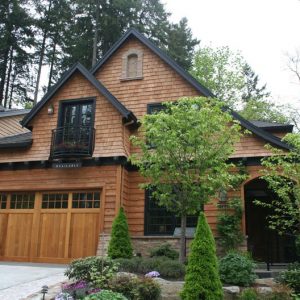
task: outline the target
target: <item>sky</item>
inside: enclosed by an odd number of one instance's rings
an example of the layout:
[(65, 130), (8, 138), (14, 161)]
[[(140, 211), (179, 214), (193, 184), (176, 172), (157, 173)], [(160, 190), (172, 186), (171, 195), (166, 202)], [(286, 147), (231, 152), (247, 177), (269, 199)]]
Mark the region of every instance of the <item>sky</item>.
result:
[(183, 17), (187, 17), (189, 24), (194, 36), (201, 40), (200, 46), (209, 45), (214, 47), (225, 46), (229, 46), (231, 50), (240, 51), (246, 60), (259, 77), (262, 84), (266, 83), (268, 89), (272, 94), (272, 98), (276, 103), (283, 104), (289, 104), (300, 107), (300, 85), (287, 68), (287, 60), (286, 53), (293, 54), (298, 48), (300, 51), (300, 0), (162, 0), (166, 8), (172, 15), (170, 20), (177, 22)]

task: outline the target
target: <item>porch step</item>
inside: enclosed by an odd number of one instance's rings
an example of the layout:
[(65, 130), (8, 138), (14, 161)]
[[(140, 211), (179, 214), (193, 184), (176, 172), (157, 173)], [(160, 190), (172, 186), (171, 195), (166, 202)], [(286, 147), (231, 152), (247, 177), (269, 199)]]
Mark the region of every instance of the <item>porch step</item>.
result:
[(255, 272), (259, 279), (260, 277), (260, 279), (267, 278), (276, 278), (282, 270), (272, 270), (268, 271), (265, 269), (261, 270), (263, 269), (256, 269)]

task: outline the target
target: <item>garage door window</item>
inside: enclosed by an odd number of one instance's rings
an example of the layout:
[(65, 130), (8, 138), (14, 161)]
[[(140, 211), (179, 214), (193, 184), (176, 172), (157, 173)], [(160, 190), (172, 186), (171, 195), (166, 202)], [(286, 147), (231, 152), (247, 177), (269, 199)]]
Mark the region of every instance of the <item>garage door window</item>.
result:
[(35, 198), (35, 194), (31, 193), (20, 193), (16, 194), (11, 194), (10, 209), (33, 209), (34, 207)]
[(79, 192), (77, 193), (73, 193), (72, 196), (72, 208), (100, 208), (100, 193), (98, 192)]
[(67, 209), (68, 207), (68, 193), (47, 193), (42, 195), (42, 208), (45, 209)]
[(0, 194), (0, 209), (6, 209), (7, 201), (7, 195), (5, 194)]

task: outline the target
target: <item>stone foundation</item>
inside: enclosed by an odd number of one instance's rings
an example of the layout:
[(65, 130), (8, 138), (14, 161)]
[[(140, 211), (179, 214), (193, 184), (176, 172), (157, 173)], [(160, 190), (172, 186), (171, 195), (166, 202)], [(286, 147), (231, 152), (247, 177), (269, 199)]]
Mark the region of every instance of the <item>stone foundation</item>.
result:
[[(180, 247), (180, 238), (178, 237), (166, 236), (141, 236), (137, 237), (131, 237), (132, 243), (134, 250), (135, 254), (142, 255), (140, 256), (146, 257), (150, 255), (150, 250), (159, 246), (163, 244), (164, 243), (169, 243), (172, 247), (174, 249), (178, 251), (179, 251)], [(186, 241), (187, 251), (188, 253), (189, 246), (193, 238), (187, 238)]]
[[(134, 250), (134, 254), (143, 256), (144, 257), (148, 257), (150, 254), (150, 250), (159, 246), (165, 243), (170, 243), (171, 247), (179, 252), (180, 248), (180, 237), (166, 236), (131, 236), (132, 245)], [(97, 256), (107, 256), (107, 252), (110, 239), (110, 234), (104, 233), (99, 235), (99, 239), (97, 251)], [(217, 254), (218, 256), (222, 256), (225, 254), (218, 242), (218, 238), (216, 238)], [(247, 240), (246, 237), (244, 241), (239, 248), (240, 251), (247, 251)], [(188, 254), (190, 245), (193, 239), (194, 238), (188, 237), (186, 240), (187, 256)]]

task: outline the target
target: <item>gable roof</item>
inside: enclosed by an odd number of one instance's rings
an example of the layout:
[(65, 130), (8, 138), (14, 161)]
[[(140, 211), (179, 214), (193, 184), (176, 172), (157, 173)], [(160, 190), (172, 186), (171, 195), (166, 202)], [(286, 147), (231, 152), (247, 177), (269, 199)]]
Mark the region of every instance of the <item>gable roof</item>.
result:
[(129, 110), (121, 103), (93, 76), (84, 66), (79, 63), (77, 63), (66, 72), (62, 76), (58, 82), (47, 92), (40, 102), (37, 103), (32, 109), (23, 119), (21, 122), (22, 126), (27, 127), (29, 123), (47, 102), (68, 79), (77, 71), (79, 71), (102, 95), (106, 97), (109, 102), (116, 108), (125, 119), (130, 120), (137, 122), (137, 119), (133, 113)]
[[(100, 67), (108, 61), (108, 60), (123, 44), (128, 39), (133, 37), (139, 40), (143, 44), (151, 50), (157, 55), (168, 65), (174, 70), (189, 83), (198, 91), (202, 94), (207, 97), (216, 97), (209, 89), (205, 87), (171, 58), (164, 52), (142, 34), (135, 29), (129, 29), (110, 49), (96, 64), (90, 71), (94, 75)], [(242, 126), (258, 136), (262, 138), (268, 142), (281, 148), (289, 150), (290, 146), (283, 142), (277, 137), (259, 128), (255, 124), (248, 121), (241, 116), (237, 113), (230, 109), (228, 109), (232, 116), (240, 122)]]
[(0, 110), (0, 118), (4, 117), (8, 117), (20, 115), (25, 115), (30, 112), (30, 109), (10, 109), (8, 110)]
[(249, 120), (251, 123), (258, 127), (268, 131), (277, 131), (292, 132), (294, 126), (291, 124), (286, 124), (274, 122), (270, 122), (254, 120)]
[(159, 48), (142, 34), (135, 29), (129, 29), (105, 54), (95, 65), (90, 71), (93, 74), (114, 54), (127, 39), (134, 37), (137, 39), (151, 50), (163, 60), (167, 64), (173, 69), (182, 77), (188, 81), (193, 87), (205, 96), (210, 97), (214, 97), (213, 93), (208, 89), (202, 85), (192, 76), (187, 72), (172, 59), (163, 51)]

